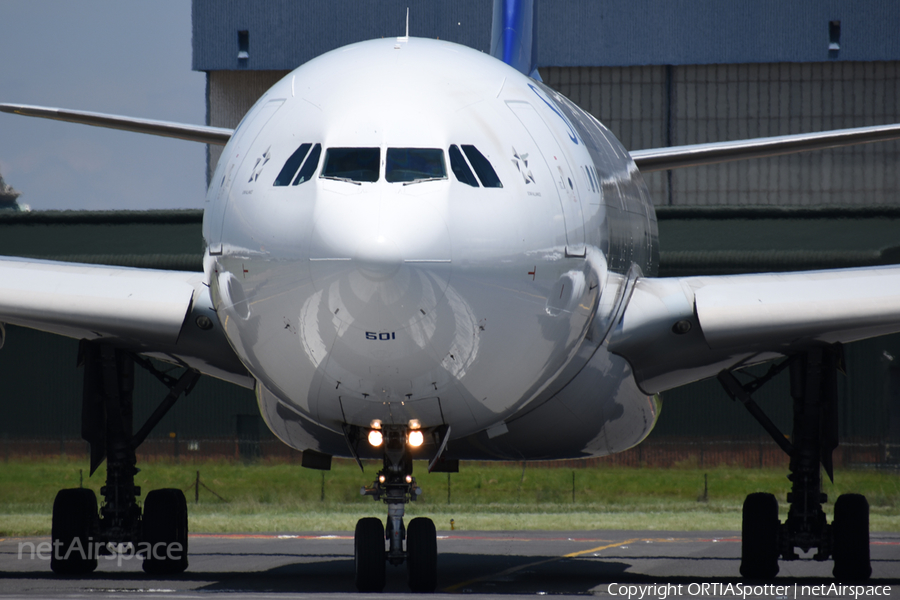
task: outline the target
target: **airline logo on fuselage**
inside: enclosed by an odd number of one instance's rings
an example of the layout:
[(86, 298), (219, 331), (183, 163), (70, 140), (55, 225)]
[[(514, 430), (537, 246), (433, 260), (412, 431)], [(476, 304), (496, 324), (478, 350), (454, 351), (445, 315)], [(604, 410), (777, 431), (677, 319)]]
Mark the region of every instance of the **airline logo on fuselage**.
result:
[(537, 87), (529, 83), (528, 85), (543, 102), (564, 122), (568, 130), (568, 137), (574, 144), (578, 145), (579, 141), (575, 129), (555, 105), (541, 94)]

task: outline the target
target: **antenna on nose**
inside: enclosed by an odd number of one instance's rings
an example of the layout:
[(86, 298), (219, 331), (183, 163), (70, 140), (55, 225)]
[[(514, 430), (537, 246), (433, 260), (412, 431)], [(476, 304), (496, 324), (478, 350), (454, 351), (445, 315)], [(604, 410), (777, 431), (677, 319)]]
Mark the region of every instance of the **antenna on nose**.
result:
[(409, 42), (409, 7), (407, 7), (406, 22), (406, 32), (404, 37), (398, 37), (395, 44), (394, 49), (401, 49), (401, 43)]

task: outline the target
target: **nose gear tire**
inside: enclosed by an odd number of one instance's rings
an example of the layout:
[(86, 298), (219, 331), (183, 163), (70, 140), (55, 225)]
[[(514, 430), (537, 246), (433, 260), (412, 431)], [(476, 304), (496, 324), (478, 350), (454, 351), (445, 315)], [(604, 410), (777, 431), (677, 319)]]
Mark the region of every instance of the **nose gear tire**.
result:
[(385, 585), (385, 533), (384, 526), (378, 518), (369, 517), (361, 519), (357, 522), (354, 539), (354, 548), (356, 575), (356, 586), (359, 592), (381, 592)]
[(437, 572), (437, 551), (435, 526), (431, 519), (419, 517), (410, 521), (407, 527), (407, 561), (409, 577), (409, 587), (413, 592), (428, 593), (435, 591)]

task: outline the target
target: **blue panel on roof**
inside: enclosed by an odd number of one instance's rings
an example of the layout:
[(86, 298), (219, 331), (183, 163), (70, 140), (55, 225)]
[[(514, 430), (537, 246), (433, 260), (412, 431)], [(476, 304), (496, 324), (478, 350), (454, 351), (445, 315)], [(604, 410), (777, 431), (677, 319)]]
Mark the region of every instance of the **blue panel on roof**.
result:
[[(900, 3), (895, 0), (748, 0), (727, 2), (720, 0), (535, 0), (539, 66), (609, 66), (845, 61), (877, 61), (900, 60)], [(366, 39), (404, 35), (407, 6), (411, 35), (454, 41), (488, 53), (490, 49), (492, 4), (489, 0), (270, 0), (193, 0), (193, 69), (198, 70), (289, 70), (333, 48)], [(830, 49), (833, 20), (841, 23), (839, 49)], [(239, 31), (246, 31), (247, 58), (239, 59)]]
[[(572, 0), (568, 2), (538, 2), (537, 24), (540, 43), (539, 64), (550, 66), (604, 66), (765, 63), (776, 62), (873, 61), (900, 59), (900, 3), (893, 0), (859, 0), (851, 3), (843, 0), (764, 0), (723, 2), (719, 0)], [(841, 21), (840, 51), (829, 51), (831, 21)]]
[[(193, 69), (202, 71), (217, 70), (291, 70), (325, 52), (348, 44), (375, 38), (402, 36), (405, 32), (407, 7), (409, 7), (409, 32), (411, 36), (443, 39), (466, 45), (485, 52), (490, 50), (491, 16), (491, 2), (475, 0), (320, 0), (300, 2), (293, 0), (193, 0)], [(248, 31), (247, 59), (238, 59), (238, 31)]]

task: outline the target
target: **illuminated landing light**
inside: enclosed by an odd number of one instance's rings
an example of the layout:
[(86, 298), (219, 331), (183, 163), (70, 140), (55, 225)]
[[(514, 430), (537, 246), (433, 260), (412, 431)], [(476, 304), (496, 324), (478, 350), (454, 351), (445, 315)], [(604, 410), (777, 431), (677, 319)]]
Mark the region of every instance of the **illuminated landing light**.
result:
[(383, 434), (378, 430), (372, 430), (368, 433), (368, 442), (374, 447), (379, 447), (383, 442)]
[(408, 440), (409, 445), (413, 447), (418, 447), (422, 445), (424, 441), (424, 436), (421, 430), (414, 430), (409, 433)]

